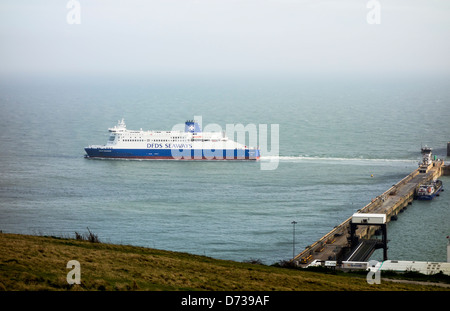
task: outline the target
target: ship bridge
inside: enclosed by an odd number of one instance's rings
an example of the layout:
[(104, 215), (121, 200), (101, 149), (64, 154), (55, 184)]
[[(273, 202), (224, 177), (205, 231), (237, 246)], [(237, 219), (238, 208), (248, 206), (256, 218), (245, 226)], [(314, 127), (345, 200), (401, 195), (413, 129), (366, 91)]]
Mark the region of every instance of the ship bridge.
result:
[(117, 125), (112, 128), (108, 128), (109, 132), (124, 132), (126, 129), (126, 125), (124, 119), (120, 120), (119, 120)]

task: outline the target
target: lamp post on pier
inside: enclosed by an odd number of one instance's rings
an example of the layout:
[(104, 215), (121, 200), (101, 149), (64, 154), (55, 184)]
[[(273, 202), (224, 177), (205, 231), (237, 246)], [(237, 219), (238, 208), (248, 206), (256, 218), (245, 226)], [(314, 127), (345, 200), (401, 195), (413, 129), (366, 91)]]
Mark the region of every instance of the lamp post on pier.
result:
[(293, 224), (293, 261), (295, 257), (295, 226), (297, 223), (296, 221), (292, 221), (291, 224)]

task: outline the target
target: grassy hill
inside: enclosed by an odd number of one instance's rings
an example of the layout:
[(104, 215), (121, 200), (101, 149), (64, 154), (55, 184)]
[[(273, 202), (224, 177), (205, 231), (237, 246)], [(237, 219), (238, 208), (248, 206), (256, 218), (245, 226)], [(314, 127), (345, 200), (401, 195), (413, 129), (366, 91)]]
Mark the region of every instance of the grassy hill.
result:
[[(83, 240), (53, 237), (33, 236), (0, 233), (0, 290), (13, 291), (35, 291), (40, 290), (61, 291), (72, 290), (105, 291), (179, 291), (190, 290), (213, 291), (397, 291), (412, 290), (416, 291), (445, 290), (445, 288), (426, 285), (406, 284), (383, 281), (378, 285), (370, 285), (366, 282), (365, 275), (343, 274), (335, 275), (324, 273), (213, 259), (208, 257), (132, 246), (90, 242)], [(70, 260), (77, 260), (81, 267), (81, 284), (69, 285), (66, 279), (67, 273), (71, 270), (65, 267)]]

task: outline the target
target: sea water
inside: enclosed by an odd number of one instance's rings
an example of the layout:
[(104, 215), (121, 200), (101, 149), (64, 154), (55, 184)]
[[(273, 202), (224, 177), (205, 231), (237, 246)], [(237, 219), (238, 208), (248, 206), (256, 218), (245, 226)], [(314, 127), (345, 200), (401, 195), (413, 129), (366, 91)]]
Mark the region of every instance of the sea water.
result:
[[(435, 155), (445, 159), (446, 144), (450, 137), (450, 89), (448, 79), (436, 77), (416, 78), (406, 77), (369, 79), (304, 77), (258, 78), (208, 78), (108, 77), (28, 78), (3, 80), (0, 86), (0, 229), (4, 232), (64, 236), (91, 231), (103, 242), (134, 245), (185, 252), (238, 261), (258, 259), (267, 264), (289, 259), (304, 249), (416, 168), (422, 144), (433, 147)], [(85, 159), (83, 148), (91, 144), (105, 144), (108, 137), (107, 129), (124, 117), (128, 129), (167, 130), (195, 116), (202, 116), (203, 127), (211, 122), (224, 127), (229, 124), (279, 125), (279, 155), (263, 155), (260, 162), (226, 162), (99, 160)], [(389, 259), (446, 261), (446, 236), (450, 234), (450, 189), (430, 202), (415, 201), (397, 220), (388, 225)], [(274, 170), (261, 170), (261, 164), (272, 160), (278, 163)], [(450, 182), (450, 177), (442, 177), (445, 189)]]

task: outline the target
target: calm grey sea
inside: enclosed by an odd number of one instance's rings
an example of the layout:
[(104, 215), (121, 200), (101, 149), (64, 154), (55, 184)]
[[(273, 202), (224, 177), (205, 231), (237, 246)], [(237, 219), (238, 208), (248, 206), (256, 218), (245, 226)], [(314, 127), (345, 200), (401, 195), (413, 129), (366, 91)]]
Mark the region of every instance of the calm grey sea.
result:
[[(67, 236), (89, 229), (105, 242), (144, 246), (241, 261), (257, 258), (268, 264), (291, 258), (293, 249), (293, 220), (297, 221), (295, 251), (298, 253), (416, 168), (422, 145), (432, 146), (439, 157), (445, 157), (446, 145), (450, 138), (450, 83), (448, 78), (431, 77), (359, 78), (190, 78), (119, 77), (61, 78), (55, 79), (45, 78), (3, 79), (0, 84), (0, 227), (3, 232)], [(129, 129), (167, 130), (195, 116), (202, 116), (203, 125), (214, 123), (224, 127), (229, 124), (279, 124), (279, 164), (275, 170), (261, 170), (261, 163), (239, 162), (208, 162), (89, 160), (84, 158), (84, 147), (90, 144), (105, 144), (108, 136), (107, 129), (123, 117)], [(389, 259), (446, 261), (446, 236), (450, 234), (450, 189), (431, 202), (415, 202), (389, 228)], [(450, 177), (444, 177), (444, 187), (450, 184)]]

